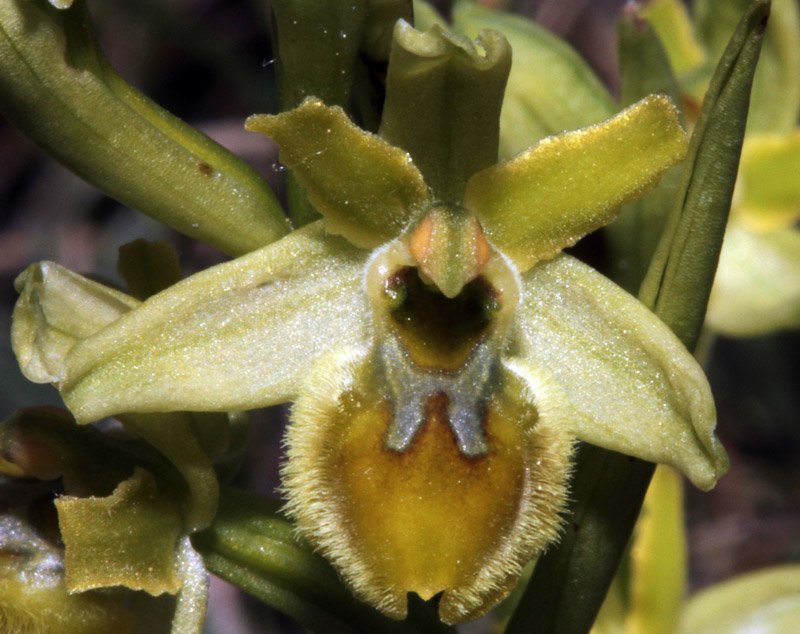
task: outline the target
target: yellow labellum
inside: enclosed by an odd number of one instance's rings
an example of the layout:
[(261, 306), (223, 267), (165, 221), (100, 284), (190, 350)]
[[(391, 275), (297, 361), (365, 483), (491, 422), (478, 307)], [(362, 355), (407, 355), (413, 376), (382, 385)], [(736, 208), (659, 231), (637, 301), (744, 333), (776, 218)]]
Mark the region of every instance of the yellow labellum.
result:
[(425, 400), (424, 419), (409, 448), (399, 452), (386, 447), (386, 437), (393, 420), (393, 408), (373, 374), (372, 356), (368, 355), (335, 355), (319, 365), (309, 381), (309, 391), (299, 399), (293, 411), (293, 424), (288, 432), (289, 460), (282, 473), (290, 501), (289, 510), (299, 527), (340, 570), (357, 595), (395, 619), (406, 616), (407, 593), (414, 592), (426, 600), (441, 592), (440, 617), (450, 623), (479, 617), (511, 590), (527, 560), (557, 537), (565, 496), (572, 442), (560, 427), (541, 419), (533, 407), (520, 404), (512, 395), (513, 377), (506, 378), (486, 404), (483, 421), (488, 450), (477, 458), (463, 455), (447, 417), (447, 395), (434, 393)]

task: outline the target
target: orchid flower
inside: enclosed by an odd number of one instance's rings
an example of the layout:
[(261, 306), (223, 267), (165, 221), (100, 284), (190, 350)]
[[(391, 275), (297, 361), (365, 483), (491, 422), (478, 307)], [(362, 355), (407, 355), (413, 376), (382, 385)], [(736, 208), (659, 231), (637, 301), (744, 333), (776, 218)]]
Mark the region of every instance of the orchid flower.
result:
[[(130, 412), (239, 411), (294, 400), (283, 477), (289, 512), (303, 535), (334, 564), (356, 595), (393, 618), (403, 618), (409, 591), (427, 599), (441, 592), (440, 617), (450, 623), (480, 616), (512, 589), (524, 564), (558, 538), (575, 438), (676, 468), (703, 489), (711, 488), (726, 467), (726, 455), (713, 434), (715, 410), (703, 372), (670, 330), (632, 296), (562, 250), (615, 217), (616, 207), (646, 190), (685, 153), (686, 141), (673, 104), (662, 96), (650, 96), (604, 123), (546, 139), (510, 160), (496, 164), (499, 108), (511, 49), (499, 33), (484, 32), (476, 44), (436, 28), (422, 34), (402, 22), (396, 28), (384, 118), (379, 136), (356, 127), (342, 110), (312, 98), (284, 114), (251, 116), (246, 127), (269, 135), (279, 146), (282, 158), (323, 218), (268, 246), (196, 274), (131, 307), (104, 328), (57, 349), (56, 360), (48, 355), (57, 339), (42, 340), (47, 311), (29, 310), (15, 322), (17, 355), (48, 370), (28, 374), (56, 384), (79, 423)], [(41, 264), (19, 281), (23, 305), (35, 306), (53, 264)], [(429, 121), (408, 120), (429, 105), (421, 85), (455, 95)], [(465, 95), (496, 94), (494, 111), (480, 113)], [(96, 287), (91, 296), (98, 304), (120, 302), (117, 292)]]

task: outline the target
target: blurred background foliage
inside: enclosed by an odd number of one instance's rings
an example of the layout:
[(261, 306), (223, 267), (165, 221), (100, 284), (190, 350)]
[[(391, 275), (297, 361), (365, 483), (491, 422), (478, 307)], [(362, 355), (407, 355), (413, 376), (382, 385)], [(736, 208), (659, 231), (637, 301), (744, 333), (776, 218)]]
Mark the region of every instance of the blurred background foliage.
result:
[[(800, 333), (790, 332), (743, 340), (717, 338), (708, 352), (707, 371), (717, 400), (719, 434), (731, 458), (731, 470), (710, 494), (689, 487), (686, 493), (691, 593), (738, 574), (781, 563), (800, 561), (800, 341)], [(103, 48), (121, 75), (160, 104), (248, 161), (280, 190), (276, 149), (259, 136), (244, 132), (243, 121), (250, 113), (278, 111), (265, 0), (97, 0), (89, 4)], [(0, 409), (5, 417), (21, 405), (58, 404), (58, 394), (48, 386), (29, 383), (19, 372), (9, 344), (10, 314), (16, 297), (12, 280), (31, 262), (48, 259), (85, 274), (106, 276), (115, 269), (118, 247), (137, 238), (167, 239), (177, 246), (185, 275), (226, 259), (211, 247), (184, 237), (153, 220), (106, 197), (48, 157), (5, 121), (0, 120), (0, 361)], [(615, 95), (619, 91), (615, 21), (625, 0), (497, 0), (483, 2), (529, 16), (573, 43)], [(214, 580), (207, 631), (240, 634), (253, 631), (296, 631), (297, 625), (225, 584)], [(237, 482), (268, 496), (275, 493), (285, 411), (277, 408), (254, 413), (248, 460)], [(604, 243), (596, 236), (578, 252), (603, 269)], [(484, 631), (485, 623), (463, 625), (464, 632)], [(447, 16), (450, 2), (433, 3)], [(102, 279), (119, 286), (121, 279)]]

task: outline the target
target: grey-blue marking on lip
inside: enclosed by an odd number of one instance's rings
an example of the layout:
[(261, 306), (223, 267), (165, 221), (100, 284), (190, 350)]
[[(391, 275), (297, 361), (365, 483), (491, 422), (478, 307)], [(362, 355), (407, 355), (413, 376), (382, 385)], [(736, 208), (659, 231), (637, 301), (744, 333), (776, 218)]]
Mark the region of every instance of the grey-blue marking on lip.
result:
[(394, 408), (394, 415), (385, 438), (385, 446), (392, 451), (403, 452), (409, 448), (424, 421), (425, 415), (425, 403), (429, 396), (443, 394), (447, 396), (449, 425), (456, 439), (459, 450), (465, 457), (477, 457), (487, 453), (488, 446), (483, 427), (483, 421), (488, 384), (496, 363), (496, 357), (491, 348), (482, 342), (478, 344), (468, 360), (460, 369), (450, 372), (424, 369), (419, 367), (412, 361), (395, 336), (388, 336), (380, 346), (379, 352)]

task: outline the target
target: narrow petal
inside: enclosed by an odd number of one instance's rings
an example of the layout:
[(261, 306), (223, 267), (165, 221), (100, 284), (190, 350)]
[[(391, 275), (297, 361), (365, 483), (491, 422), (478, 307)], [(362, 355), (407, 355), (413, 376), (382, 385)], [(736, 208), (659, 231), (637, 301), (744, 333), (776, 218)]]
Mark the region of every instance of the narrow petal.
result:
[(708, 325), (716, 331), (731, 336), (757, 336), (783, 329), (800, 327), (800, 231), (790, 228), (764, 233), (749, 231), (737, 223), (733, 223), (726, 233), (706, 317)]
[(308, 98), (299, 108), (277, 115), (253, 115), (246, 121), (246, 129), (268, 135), (279, 145), (281, 161), (306, 189), (311, 202), (326, 219), (328, 231), (345, 236), (352, 244), (366, 248), (374, 247), (398, 235), (410, 219), (413, 211), (428, 200), (427, 188), (421, 175), (406, 152), (391, 145), (379, 137), (362, 130), (352, 123), (341, 108), (327, 106), (321, 101)]
[(290, 400), (310, 362), (335, 343), (346, 345), (362, 341), (366, 310), (361, 290), (361, 274), (366, 254), (338, 238), (327, 235), (320, 223), (314, 223), (259, 251), (199, 273), (159, 293), (100, 332), (76, 345), (67, 358), (67, 375), (62, 387), (62, 397), (78, 419), (84, 422), (120, 412), (213, 411), (244, 410)]
[(709, 387), (700, 367), (668, 328), (636, 300), (597, 272), (570, 256), (563, 255), (539, 265), (523, 276), (523, 302), (520, 308), (518, 346), (514, 351), (522, 367), (541, 368), (552, 374), (560, 384), (574, 412), (571, 418), (575, 435), (586, 442), (651, 461), (669, 464), (684, 472), (695, 484), (704, 489), (711, 488), (727, 467), (727, 459), (714, 434), (715, 410)]
[(519, 156), (474, 175), (468, 183), (464, 201), (466, 207), (477, 213), (491, 241), (509, 255), (523, 272), (540, 260), (549, 258), (590, 232), (611, 222), (615, 218), (618, 206), (654, 185), (665, 170), (683, 158), (686, 148), (685, 135), (679, 123), (677, 109), (665, 96), (650, 96), (606, 122), (546, 139)]

